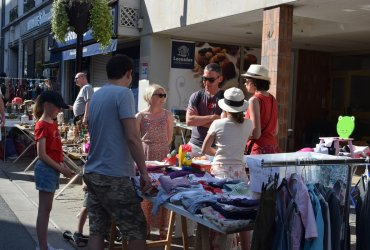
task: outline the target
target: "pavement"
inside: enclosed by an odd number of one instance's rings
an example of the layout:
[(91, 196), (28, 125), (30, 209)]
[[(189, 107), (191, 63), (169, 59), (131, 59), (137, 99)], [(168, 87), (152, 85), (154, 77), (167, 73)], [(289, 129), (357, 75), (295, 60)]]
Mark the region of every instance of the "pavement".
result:
[[(24, 238), (29, 236), (23, 234), (27, 231), (33, 239), (36, 245), (37, 241), (37, 236), (35, 227), (37, 215), (38, 203), (38, 192), (35, 187), (33, 172), (33, 168), (26, 172), (24, 170), (32, 160), (32, 158), (23, 157), (15, 164), (8, 160), (4, 162), (0, 160), (0, 195), (7, 204), (19, 221), (24, 227), (25, 231), (20, 232)], [(82, 205), (84, 194), (82, 188), (82, 181), (79, 177), (75, 183), (69, 186), (58, 198), (54, 200), (49, 223), (49, 228), (48, 241), (53, 247), (67, 250), (72, 249), (88, 249), (86, 248), (77, 248), (70, 242), (63, 239), (62, 233), (66, 230), (73, 232), (77, 226), (78, 221), (77, 216)], [(355, 249), (355, 217), (354, 210), (352, 207), (350, 216), (351, 238), (351, 249)], [(174, 239), (171, 249), (181, 249), (181, 239)], [(61, 176), (60, 185), (60, 191), (66, 184), (69, 180)], [(84, 234), (88, 234), (88, 219), (84, 228)], [(23, 249), (21, 248), (4, 248), (0, 245), (0, 249)], [(353, 183), (356, 183), (358, 178), (354, 177)], [(28, 249), (35, 249), (33, 246)], [(164, 248), (155, 248), (159, 250)]]
[[(33, 238), (36, 247), (37, 240), (36, 227), (35, 229), (38, 206), (38, 192), (35, 187), (33, 172), (33, 167), (30, 171), (22, 172), (32, 160), (31, 158), (21, 158), (16, 164), (12, 164), (9, 160), (4, 162), (0, 160), (0, 195), (10, 208), (28, 233)], [(73, 249), (77, 249), (70, 242), (63, 239), (62, 233), (66, 230), (74, 231), (77, 225), (78, 220), (76, 216), (82, 206), (83, 198), (82, 184), (81, 180), (77, 180), (75, 184), (70, 185), (57, 199), (54, 199), (53, 206), (50, 217), (49, 226), (48, 241), (53, 247), (66, 250)], [(68, 180), (62, 177), (59, 190), (65, 186)], [(85, 224), (84, 233), (88, 233), (88, 220)], [(23, 233), (22, 238), (28, 236)], [(31, 245), (29, 249), (36, 249)], [(0, 249), (6, 249), (1, 246)], [(6, 248), (9, 249), (16, 249), (14, 248)]]
[[(22, 237), (30, 237), (24, 234), (25, 231), (33, 238), (34, 242), (28, 249), (34, 249), (38, 241), (35, 227), (36, 223), (38, 204), (38, 192), (35, 187), (33, 167), (26, 172), (24, 171), (34, 158), (26, 157), (22, 157), (14, 164), (9, 160), (4, 162), (0, 159), (0, 198), (2, 197), (24, 228)], [(73, 249), (87, 249), (87, 247), (81, 248), (77, 248), (71, 241), (66, 241), (62, 236), (64, 231), (68, 230), (72, 232), (76, 231), (78, 219), (77, 217), (83, 203), (84, 193), (82, 189), (82, 180), (80, 176), (75, 182), (67, 187), (59, 197), (54, 200), (49, 222), (48, 241), (53, 247), (66, 250)], [(173, 238), (171, 249), (182, 249), (182, 238)], [(56, 193), (63, 189), (70, 179), (64, 178), (61, 174), (59, 190)], [(83, 233), (88, 235), (89, 231), (88, 222), (88, 218), (85, 224)], [(189, 238), (189, 249), (193, 249), (194, 236)], [(12, 248), (3, 248), (0, 243), (0, 250), (25, 249), (20, 247)], [(154, 250), (164, 249), (164, 247), (150, 248)], [(2, 218), (0, 215), (0, 227), (2, 227)], [(154, 232), (153, 239), (157, 239), (155, 235), (159, 232)], [(82, 164), (82, 162), (76, 161), (77, 164)], [(0, 233), (0, 242), (2, 241)], [(108, 246), (106, 243), (106, 250)]]

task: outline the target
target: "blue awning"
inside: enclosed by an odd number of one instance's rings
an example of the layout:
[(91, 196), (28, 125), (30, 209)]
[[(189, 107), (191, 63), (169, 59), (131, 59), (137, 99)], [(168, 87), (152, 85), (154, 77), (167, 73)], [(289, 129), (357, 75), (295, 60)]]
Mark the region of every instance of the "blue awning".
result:
[[(97, 43), (93, 44), (83, 47), (83, 57), (87, 57), (99, 54), (104, 54), (115, 51), (117, 48), (117, 39), (113, 39), (110, 45), (103, 49), (102, 48), (100, 43)], [(76, 49), (73, 49), (69, 50), (63, 51), (63, 60), (71, 60), (76, 58)]]

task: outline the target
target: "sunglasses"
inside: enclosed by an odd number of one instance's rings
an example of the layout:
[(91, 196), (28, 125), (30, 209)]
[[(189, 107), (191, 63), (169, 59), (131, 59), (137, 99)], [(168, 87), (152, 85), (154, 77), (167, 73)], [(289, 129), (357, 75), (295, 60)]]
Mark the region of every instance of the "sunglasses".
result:
[(202, 76), (201, 78), (203, 82), (204, 80), (204, 82), (207, 81), (210, 83), (212, 83), (219, 78), (219, 76), (216, 78), (210, 77), (210, 78)]
[(158, 94), (152, 94), (155, 95), (161, 98), (166, 98), (167, 96), (167, 94), (163, 94), (162, 93)]

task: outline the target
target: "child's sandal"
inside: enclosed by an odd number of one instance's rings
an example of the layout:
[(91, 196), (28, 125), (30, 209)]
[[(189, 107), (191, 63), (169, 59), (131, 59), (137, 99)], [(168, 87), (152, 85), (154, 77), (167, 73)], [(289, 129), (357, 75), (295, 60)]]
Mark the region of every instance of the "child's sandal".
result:
[(73, 235), (73, 238), (78, 248), (79, 247), (85, 247), (87, 244), (88, 239), (85, 237), (87, 236), (85, 236), (80, 233), (75, 232)]

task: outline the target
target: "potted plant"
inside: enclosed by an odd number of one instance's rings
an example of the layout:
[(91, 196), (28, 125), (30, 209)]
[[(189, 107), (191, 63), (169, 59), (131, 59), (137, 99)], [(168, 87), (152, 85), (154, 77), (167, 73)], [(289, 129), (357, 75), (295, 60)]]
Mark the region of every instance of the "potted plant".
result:
[(109, 45), (112, 34), (112, 13), (107, 0), (54, 0), (52, 7), (52, 19), (51, 23), (52, 27), (52, 32), (56, 40), (63, 42), (65, 42), (65, 37), (69, 31), (74, 31), (77, 35), (81, 35), (89, 29), (87, 28), (91, 28), (93, 37), (97, 42), (101, 43), (102, 47), (105, 47)]

